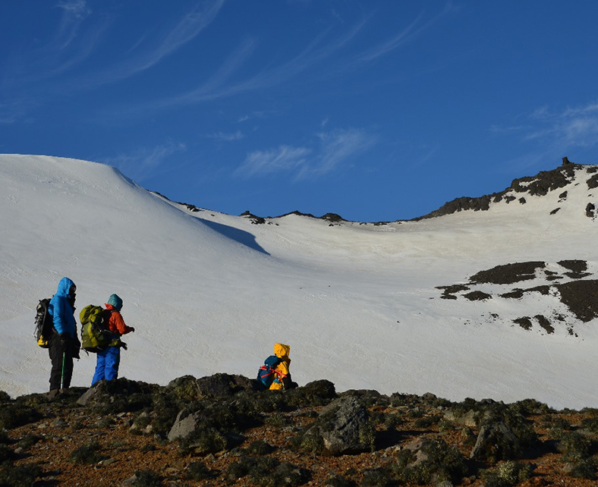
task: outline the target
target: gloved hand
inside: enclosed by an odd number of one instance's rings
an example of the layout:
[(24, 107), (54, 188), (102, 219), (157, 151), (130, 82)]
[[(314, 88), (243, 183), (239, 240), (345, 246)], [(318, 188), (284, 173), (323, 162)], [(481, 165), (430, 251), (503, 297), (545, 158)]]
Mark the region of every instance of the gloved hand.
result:
[(135, 332), (135, 328), (134, 327), (130, 327), (130, 332)]

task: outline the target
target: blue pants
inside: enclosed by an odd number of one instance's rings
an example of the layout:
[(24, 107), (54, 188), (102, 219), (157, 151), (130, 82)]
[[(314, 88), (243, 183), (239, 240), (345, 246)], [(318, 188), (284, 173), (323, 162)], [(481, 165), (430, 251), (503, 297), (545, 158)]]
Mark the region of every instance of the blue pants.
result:
[(92, 386), (102, 380), (113, 380), (117, 379), (120, 360), (120, 347), (109, 347), (104, 350), (97, 353), (97, 363), (94, 376), (92, 382)]

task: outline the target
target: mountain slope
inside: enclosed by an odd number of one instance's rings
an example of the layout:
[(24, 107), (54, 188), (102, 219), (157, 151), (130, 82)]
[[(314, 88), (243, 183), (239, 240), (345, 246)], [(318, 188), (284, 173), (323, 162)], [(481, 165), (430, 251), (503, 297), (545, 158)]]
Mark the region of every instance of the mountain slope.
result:
[[(255, 224), (251, 217), (237, 217), (178, 204), (143, 189), (113, 168), (89, 162), (47, 157), (0, 155), (0, 224), (1, 228), (0, 283), (2, 329), (0, 387), (12, 394), (46, 390), (50, 364), (45, 351), (37, 348), (30, 337), (36, 300), (52, 295), (61, 276), (70, 276), (78, 285), (78, 309), (90, 303), (102, 304), (112, 292), (124, 298), (123, 316), (138, 331), (128, 338), (129, 350), (123, 354), (121, 373), (132, 379), (163, 383), (188, 373), (197, 377), (223, 371), (253, 376), (276, 340), (291, 344), (293, 378), (300, 383), (326, 377), (340, 388), (373, 388), (383, 392), (433, 393), (455, 400), (489, 397), (510, 401), (532, 397), (555, 406), (598, 406), (598, 374), (580, 374), (595, 369), (596, 318), (581, 319), (563, 299), (555, 284), (594, 280), (597, 271), (596, 222), (585, 210), (596, 201), (590, 181), (595, 179), (596, 166), (566, 167), (566, 185), (542, 194), (520, 191), (514, 201), (506, 196), (489, 204), (487, 211), (460, 211), (435, 218), (379, 225), (321, 220), (292, 214)], [(544, 262), (525, 279), (525, 289), (548, 285), (548, 293), (524, 292), (518, 297), (501, 296), (523, 287), (521, 283), (469, 282), (472, 276), (499, 266), (526, 262)], [(95, 357), (84, 357), (75, 366), (74, 385), (87, 385), (91, 379)], [(586, 263), (582, 278), (561, 264), (572, 260)], [(475, 290), (491, 297), (477, 300), (465, 296)], [(536, 316), (544, 316), (555, 330), (549, 333)], [(470, 290), (443, 286), (468, 285)], [(530, 318), (524, 326), (515, 320)]]

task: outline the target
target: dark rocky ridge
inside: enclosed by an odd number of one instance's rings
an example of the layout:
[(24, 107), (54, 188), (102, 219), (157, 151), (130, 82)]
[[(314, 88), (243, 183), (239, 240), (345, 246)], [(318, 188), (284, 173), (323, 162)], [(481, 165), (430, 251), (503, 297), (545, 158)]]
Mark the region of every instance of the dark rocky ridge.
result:
[[(515, 179), (509, 187), (500, 192), (478, 197), (461, 197), (447, 203), (437, 210), (418, 218), (414, 218), (415, 221), (447, 215), (462, 211), (472, 210), (477, 211), (488, 211), (491, 204), (503, 201), (510, 203), (518, 198), (506, 193), (519, 193), (534, 196), (544, 196), (551, 192), (565, 187), (572, 182), (578, 169), (587, 168), (589, 173), (594, 173), (598, 172), (598, 166), (590, 166), (572, 163), (565, 157), (562, 166), (550, 171), (542, 171), (535, 176)], [(586, 182), (589, 189), (598, 187), (598, 174), (594, 174)], [(567, 192), (563, 192), (559, 196), (563, 202), (567, 197)], [(525, 198), (519, 198), (520, 203), (525, 204)]]
[[(101, 382), (91, 389), (73, 388), (50, 401), (45, 394), (30, 394), (13, 399), (0, 391), (0, 485), (246, 485), (271, 486), (328, 485), (332, 486), (465, 485), (481, 487), (563, 485), (586, 486), (595, 485), (598, 454), (598, 409), (557, 411), (533, 399), (507, 404), (489, 399), (452, 402), (429, 393), (421, 396), (397, 393), (387, 396), (372, 390), (351, 390), (339, 394), (332, 383), (323, 379), (289, 391), (258, 391), (254, 380), (238, 375), (220, 374), (199, 379), (189, 376), (178, 378), (165, 387), (121, 378), (113, 382)], [(191, 417), (193, 421), (182, 434), (169, 438), (177, 423)]]
[[(521, 204), (526, 204), (525, 195), (534, 196), (543, 196), (565, 187), (572, 182), (578, 169), (586, 168), (587, 172), (593, 174), (586, 182), (589, 190), (598, 187), (598, 166), (573, 163), (564, 156), (562, 165), (552, 170), (539, 172), (536, 176), (529, 176), (513, 180), (510, 186), (502, 191), (478, 197), (460, 197), (446, 203), (438, 209), (428, 214), (408, 220), (403, 220), (372, 222), (373, 225), (384, 225), (390, 223), (400, 223), (406, 221), (416, 221), (448, 215), (462, 211), (488, 211), (491, 204), (503, 201), (510, 203), (516, 200)], [(347, 220), (335, 213), (327, 213), (319, 217), (312, 214), (295, 211), (276, 216), (261, 217), (247, 211), (239, 215), (249, 218), (253, 224), (273, 223), (271, 221), (291, 215), (295, 215), (327, 221), (333, 226), (346, 222), (365, 225), (369, 223)], [(198, 212), (203, 209), (194, 205), (180, 202), (178, 204), (193, 212)], [(596, 217), (594, 203), (588, 203), (586, 213), (588, 217)], [(559, 195), (559, 203), (567, 200), (567, 190)], [(158, 192), (154, 193), (168, 200), (168, 198)], [(522, 195), (517, 197), (507, 193), (517, 193)], [(551, 214), (556, 214), (560, 208), (555, 208)]]

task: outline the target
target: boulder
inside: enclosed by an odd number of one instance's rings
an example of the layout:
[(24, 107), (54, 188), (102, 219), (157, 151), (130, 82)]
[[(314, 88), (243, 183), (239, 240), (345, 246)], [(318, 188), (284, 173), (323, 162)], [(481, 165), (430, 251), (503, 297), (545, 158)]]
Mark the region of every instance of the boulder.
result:
[(336, 456), (344, 454), (365, 452), (373, 450), (375, 435), (375, 429), (371, 422), (367, 409), (359, 399), (353, 396), (347, 396), (334, 401), (322, 409), (314, 425), (307, 431), (306, 435), (319, 437), (322, 441), (324, 454)]
[(471, 453), (470, 458), (475, 460), (482, 461), (497, 462), (495, 461), (513, 459), (520, 455), (522, 449), (520, 440), (506, 423), (502, 421), (497, 421), (486, 424), (481, 428), (475, 445)]
[(77, 405), (83, 406), (87, 406), (96, 399), (99, 395), (99, 388), (97, 387), (91, 387), (76, 401)]
[(158, 390), (159, 386), (138, 381), (132, 381), (125, 378), (121, 378), (113, 381), (100, 381), (86, 391), (78, 398), (77, 403), (79, 405), (93, 408), (101, 414), (115, 414), (123, 412), (130, 412), (140, 410), (152, 404), (152, 394)]
[(230, 397), (242, 391), (253, 391), (258, 390), (257, 381), (249, 379), (240, 375), (232, 375), (223, 373), (219, 373), (214, 375), (201, 378), (197, 380), (197, 387), (201, 398), (210, 397)]
[(490, 414), (488, 410), (477, 410), (471, 409), (467, 410), (457, 409), (449, 409), (444, 414), (444, 418), (449, 421), (458, 425), (466, 426), (471, 428), (475, 428), (482, 422), (488, 418)]
[(396, 471), (399, 479), (405, 483), (423, 485), (450, 485), (454, 482), (458, 483), (468, 471), (465, 461), (457, 449), (448, 445), (442, 440), (437, 440), (424, 437), (418, 438), (407, 444), (397, 457)]
[(175, 421), (173, 425), (168, 434), (168, 440), (172, 441), (188, 437), (192, 433), (194, 432), (197, 424), (197, 420), (195, 415), (188, 412), (188, 411), (184, 410), (179, 412)]

